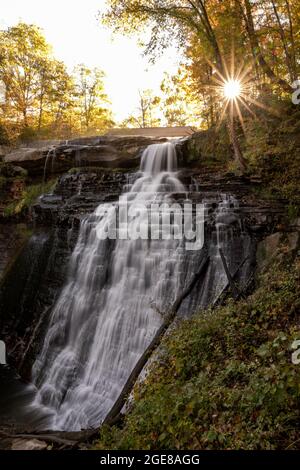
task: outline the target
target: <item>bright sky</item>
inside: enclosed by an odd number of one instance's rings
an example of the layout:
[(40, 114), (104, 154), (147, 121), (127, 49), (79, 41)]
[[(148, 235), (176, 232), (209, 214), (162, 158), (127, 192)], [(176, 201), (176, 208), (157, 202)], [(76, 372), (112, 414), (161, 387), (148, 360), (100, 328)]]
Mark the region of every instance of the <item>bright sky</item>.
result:
[(153, 66), (148, 63), (148, 59), (142, 56), (142, 50), (138, 47), (136, 38), (121, 37), (113, 38), (111, 32), (97, 21), (97, 11), (105, 9), (105, 0), (1, 0), (0, 21), (0, 29), (16, 24), (20, 20), (29, 23), (33, 23), (43, 28), (47, 40), (53, 47), (56, 58), (64, 61), (71, 70), (75, 64), (83, 63), (90, 67), (98, 66), (106, 72), (106, 91), (112, 103), (114, 115), (117, 120), (122, 120), (135, 110), (138, 102), (138, 90), (151, 89), (158, 92), (164, 71), (176, 72), (176, 51), (170, 50)]

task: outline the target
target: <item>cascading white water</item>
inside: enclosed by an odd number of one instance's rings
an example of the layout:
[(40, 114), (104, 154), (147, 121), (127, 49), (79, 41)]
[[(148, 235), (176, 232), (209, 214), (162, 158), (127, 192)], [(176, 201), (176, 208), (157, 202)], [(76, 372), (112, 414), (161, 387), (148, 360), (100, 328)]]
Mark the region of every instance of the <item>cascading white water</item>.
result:
[(51, 157), (51, 172), (52, 174), (54, 170), (54, 166), (56, 158), (56, 149), (55, 147), (51, 147), (48, 152), (45, 161), (43, 177), (43, 182), (45, 183), (47, 178), (48, 162)]
[[(32, 407), (43, 408), (49, 415), (47, 429), (77, 430), (98, 426), (112, 407), (134, 366), (150, 342), (162, 320), (159, 313), (175, 299), (183, 281), (185, 260), (181, 240), (100, 240), (97, 235), (109, 225), (112, 215), (109, 210), (103, 217), (103, 204), (94, 213), (82, 222), (77, 243), (70, 261), (68, 279), (53, 309), (43, 348), (33, 367), (33, 378), (38, 390)], [(140, 173), (128, 192), (123, 194), (120, 204), (126, 199), (130, 204), (138, 200), (147, 203), (169, 201), (171, 192), (183, 192), (184, 188), (176, 174), (177, 166), (175, 146), (170, 143), (149, 146), (144, 152), (141, 161)], [(141, 215), (128, 224), (143, 223)]]

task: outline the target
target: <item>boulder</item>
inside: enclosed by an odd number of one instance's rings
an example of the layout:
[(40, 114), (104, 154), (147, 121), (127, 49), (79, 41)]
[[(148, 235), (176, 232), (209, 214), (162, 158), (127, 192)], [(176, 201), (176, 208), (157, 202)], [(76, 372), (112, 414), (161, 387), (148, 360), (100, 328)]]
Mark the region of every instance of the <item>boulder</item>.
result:
[(12, 440), (11, 446), (11, 450), (43, 450), (47, 449), (47, 443), (43, 441), (34, 438), (32, 439), (27, 439), (17, 438)]
[(44, 167), (45, 161), (49, 150), (46, 146), (41, 148), (20, 148), (9, 153), (3, 159), (4, 163), (6, 163), (19, 166), (31, 173), (35, 172), (35, 170), (40, 170)]
[(27, 175), (27, 170), (19, 166), (13, 165), (6, 163), (7, 164), (2, 164), (0, 167), (0, 176), (7, 177), (5, 178), (22, 177), (26, 177)]
[(293, 251), (297, 250), (297, 249), (299, 245), (299, 231), (295, 232), (292, 232), (288, 234), (288, 247), (289, 251)]
[(300, 231), (300, 217), (298, 217), (294, 219), (290, 224), (290, 226), (294, 229), (298, 231)]

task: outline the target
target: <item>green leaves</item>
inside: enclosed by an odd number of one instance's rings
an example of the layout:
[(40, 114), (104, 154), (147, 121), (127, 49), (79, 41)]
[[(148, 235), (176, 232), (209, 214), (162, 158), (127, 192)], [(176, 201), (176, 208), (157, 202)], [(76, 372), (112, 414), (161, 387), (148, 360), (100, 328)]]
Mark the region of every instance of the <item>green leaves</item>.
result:
[(227, 306), (220, 307), (213, 311), (203, 311), (189, 320), (182, 321), (177, 328), (165, 340), (163, 345), (164, 355), (154, 363), (146, 382), (140, 385), (131, 413), (126, 417), (124, 425), (121, 429), (113, 428), (100, 434), (99, 448), (134, 449), (268, 449), (285, 448), (300, 439), (299, 429), (300, 367), (292, 364), (290, 346), (295, 338), (300, 338), (300, 333), (296, 318), (290, 313), (299, 295), (299, 266), (275, 263), (260, 281), (260, 285), (256, 292), (246, 300), (237, 302), (230, 301)]

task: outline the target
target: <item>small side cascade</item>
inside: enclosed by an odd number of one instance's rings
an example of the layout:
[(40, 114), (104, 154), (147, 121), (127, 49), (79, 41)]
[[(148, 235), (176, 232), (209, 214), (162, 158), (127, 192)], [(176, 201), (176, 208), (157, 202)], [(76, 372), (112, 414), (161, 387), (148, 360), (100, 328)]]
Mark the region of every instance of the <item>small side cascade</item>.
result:
[(55, 147), (51, 147), (53, 148), (50, 148), (47, 154), (45, 161), (43, 178), (44, 184), (46, 181), (48, 166), (49, 161), (51, 160), (51, 170), (53, 173), (54, 167), (54, 165), (56, 157), (56, 151)]

